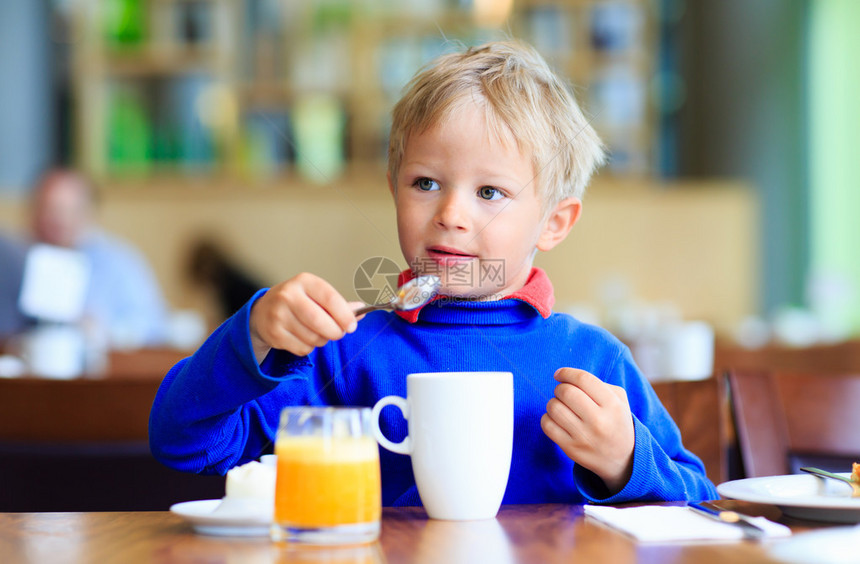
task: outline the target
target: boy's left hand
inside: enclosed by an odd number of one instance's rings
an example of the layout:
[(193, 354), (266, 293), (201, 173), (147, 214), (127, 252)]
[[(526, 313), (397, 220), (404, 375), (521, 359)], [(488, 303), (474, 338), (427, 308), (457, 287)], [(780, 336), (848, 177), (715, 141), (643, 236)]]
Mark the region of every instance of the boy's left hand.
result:
[(554, 396), (547, 404), (547, 413), (541, 417), (541, 426), (545, 434), (558, 445), (567, 456), (600, 477), (613, 495), (623, 488), (631, 474), (635, 439), (632, 415), (624, 388), (606, 383), (586, 371), (570, 368), (560, 368), (553, 377), (560, 383), (556, 386)]

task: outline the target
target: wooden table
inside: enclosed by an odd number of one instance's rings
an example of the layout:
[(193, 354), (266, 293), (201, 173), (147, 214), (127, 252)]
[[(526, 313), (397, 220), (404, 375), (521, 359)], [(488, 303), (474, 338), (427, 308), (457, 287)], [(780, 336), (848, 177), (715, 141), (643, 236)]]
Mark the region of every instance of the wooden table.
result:
[[(449, 522), (428, 520), (424, 511), (418, 508), (386, 508), (383, 512), (382, 536), (378, 542), (360, 547), (325, 548), (299, 547), (271, 542), (266, 538), (252, 539), (209, 537), (195, 534), (188, 523), (168, 512), (36, 513), (0, 514), (0, 559), (7, 564), (50, 562), (54, 564), (75, 563), (118, 563), (157, 562), (161, 564), (201, 562), (238, 563), (334, 562), (391, 563), (405, 562), (450, 564), (488, 562), (495, 564), (510, 562), (610, 562), (617, 564), (640, 562), (662, 562), (706, 564), (732, 562), (771, 562), (763, 545), (747, 541), (724, 543), (696, 543), (657, 545), (639, 544), (633, 540), (584, 517), (582, 506), (554, 505), (504, 506), (495, 521)], [(780, 512), (772, 507), (724, 500), (723, 505), (774, 518), (780, 518)], [(784, 520), (796, 533), (822, 526), (809, 522)]]

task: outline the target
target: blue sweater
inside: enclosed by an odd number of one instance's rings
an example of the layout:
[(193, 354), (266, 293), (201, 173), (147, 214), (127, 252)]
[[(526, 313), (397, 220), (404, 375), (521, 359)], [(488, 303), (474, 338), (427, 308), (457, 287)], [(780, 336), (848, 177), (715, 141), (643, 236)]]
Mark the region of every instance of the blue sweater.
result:
[[(254, 358), (248, 329), (250, 308), (261, 292), (216, 330), (192, 357), (180, 361), (166, 376), (155, 399), (150, 418), (150, 442), (154, 456), (169, 467), (188, 472), (225, 474), (229, 469), (271, 451), (281, 408), (290, 405), (340, 405), (369, 407), (386, 395), (406, 396), (406, 376), (411, 373), (439, 371), (505, 371), (514, 373), (514, 441), (511, 471), (503, 503), (617, 503), (634, 500), (699, 500), (719, 498), (700, 460), (682, 446), (679, 430), (633, 361), (628, 349), (605, 330), (585, 324), (567, 315), (554, 313), (544, 318), (534, 306), (518, 299), (480, 302), (432, 303), (423, 308), (415, 324), (387, 312), (373, 312), (360, 322), (355, 332), (317, 349), (304, 358), (274, 349), (259, 366)], [(625, 388), (633, 415), (635, 442), (632, 477), (621, 491), (611, 496), (598, 476), (571, 461), (541, 430), (540, 420), (557, 384), (552, 375), (561, 366), (586, 370), (604, 381)], [(408, 457), (380, 449), (383, 505), (421, 505)], [(395, 442), (405, 436), (407, 425), (398, 410), (388, 409), (382, 412), (381, 429)]]

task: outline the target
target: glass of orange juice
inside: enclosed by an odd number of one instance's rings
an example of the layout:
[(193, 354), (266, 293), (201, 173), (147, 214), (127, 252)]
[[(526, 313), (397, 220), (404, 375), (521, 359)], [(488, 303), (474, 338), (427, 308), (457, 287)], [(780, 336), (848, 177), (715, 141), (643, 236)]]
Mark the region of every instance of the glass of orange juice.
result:
[(372, 434), (370, 408), (288, 407), (282, 411), (276, 438), (275, 452), (277, 460), (274, 521), (272, 528), (272, 539), (278, 541), (290, 541), (313, 544), (352, 544), (370, 542), (380, 537), (381, 485), (378, 445)]

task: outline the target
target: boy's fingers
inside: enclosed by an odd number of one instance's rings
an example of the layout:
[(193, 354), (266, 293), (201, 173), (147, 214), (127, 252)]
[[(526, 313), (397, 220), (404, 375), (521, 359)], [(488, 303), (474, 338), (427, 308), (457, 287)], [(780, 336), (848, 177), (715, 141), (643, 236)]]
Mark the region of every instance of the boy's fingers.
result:
[(341, 337), (345, 333), (352, 333), (356, 328), (357, 320), (353, 309), (339, 293), (331, 302), (327, 305), (326, 309), (338, 326), (341, 332)]
[(306, 327), (313, 333), (324, 337), (328, 340), (338, 339), (343, 336), (343, 332), (336, 322), (326, 310), (319, 304), (311, 299), (304, 298), (303, 300), (295, 304), (290, 308), (293, 319), (285, 319), (285, 329), (300, 331), (300, 326)]
[(282, 336), (282, 340), (278, 344), (278, 348), (291, 352), (297, 356), (306, 356), (312, 352), (315, 347), (301, 340), (291, 333), (286, 333)]
[(564, 429), (569, 433), (576, 432), (582, 425), (582, 416), (574, 410), (570, 409), (567, 405), (557, 398), (551, 398), (547, 403), (546, 412), (554, 422)]
[(554, 378), (560, 382), (567, 383), (580, 389), (598, 405), (603, 406), (615, 401), (616, 398), (610, 386), (592, 374), (583, 370), (571, 368), (561, 368), (555, 372)]
[(344, 312), (354, 320), (354, 316), (349, 309), (344, 299), (332, 288), (314, 286), (304, 289), (304, 294), (294, 299), (290, 309), (296, 320), (314, 332), (322, 336), (327, 340), (333, 340), (341, 338), (349, 327), (349, 321), (344, 328), (335, 316), (339, 314), (342, 319)]
[(628, 399), (626, 391), (623, 387), (609, 384), (607, 384), (612, 392), (620, 399), (626, 404), (628, 404)]
[[(354, 312), (368, 304), (363, 302), (359, 301), (351, 301), (347, 303), (349, 307), (352, 311), (354, 316)], [(363, 314), (355, 317), (356, 321), (359, 321), (364, 318), (366, 314)]]
[(566, 383), (559, 383), (554, 390), (555, 399), (579, 418), (583, 420), (591, 420), (594, 416), (596, 410), (600, 408), (589, 395), (582, 389), (574, 385)]
[(321, 333), (331, 340), (341, 338), (344, 333), (350, 332), (355, 329), (356, 318), (353, 310), (343, 296), (332, 286), (328, 282), (317, 278), (317, 282), (306, 288), (308, 296), (322, 309), (324, 313), (333, 323), (337, 329), (317, 318), (317, 322), (324, 323), (325, 332)]
[(547, 414), (544, 414), (541, 418), (540, 422), (541, 428), (547, 437), (560, 446), (571, 441), (572, 439), (571, 435), (566, 431)]
[(299, 356), (304, 356), (308, 354), (318, 345), (316, 341), (325, 342), (319, 336), (303, 325), (293, 317), (279, 319), (277, 324), (271, 327), (266, 340), (269, 345), (274, 348), (288, 351)]
[(326, 338), (317, 331), (303, 324), (299, 319), (294, 317), (292, 320), (288, 320), (282, 328), (285, 336), (290, 335), (303, 344), (314, 347), (321, 346), (331, 339)]

